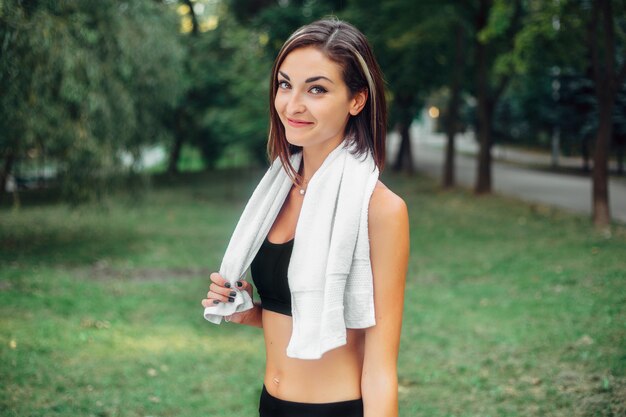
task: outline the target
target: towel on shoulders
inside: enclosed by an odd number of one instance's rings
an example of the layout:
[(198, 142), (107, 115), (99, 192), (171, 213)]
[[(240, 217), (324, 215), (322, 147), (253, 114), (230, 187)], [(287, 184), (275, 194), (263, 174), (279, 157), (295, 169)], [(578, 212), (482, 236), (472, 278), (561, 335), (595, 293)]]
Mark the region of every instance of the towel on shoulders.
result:
[[(309, 181), (296, 227), (294, 243), (288, 270), (288, 280), (291, 293), (293, 329), (286, 353), (289, 357), (303, 359), (319, 359), (327, 351), (346, 344), (346, 328), (366, 328), (375, 325), (372, 270), (370, 260), (368, 230), (368, 209), (370, 199), (380, 174), (370, 153), (355, 155), (354, 145), (346, 146), (344, 142), (332, 151)], [(219, 324), (223, 317), (252, 308), (253, 304), (247, 292), (236, 290), (235, 282), (243, 277), (274, 222), (293, 184), (278, 158), (272, 164), (254, 191), (244, 210), (227, 247), (219, 271), (237, 293), (233, 303), (223, 303), (205, 308), (204, 317), (212, 323)], [(291, 163), (297, 170), (301, 161), (301, 152), (290, 156)]]

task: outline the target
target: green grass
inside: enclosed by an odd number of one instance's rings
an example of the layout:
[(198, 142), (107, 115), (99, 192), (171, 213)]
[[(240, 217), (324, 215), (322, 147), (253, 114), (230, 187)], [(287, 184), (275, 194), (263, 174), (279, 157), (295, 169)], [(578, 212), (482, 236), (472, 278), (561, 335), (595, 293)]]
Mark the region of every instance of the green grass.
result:
[[(263, 339), (260, 330), (228, 324), (213, 326), (202, 318), (200, 302), (206, 292), (209, 273), (217, 268), (232, 229), (259, 175), (260, 171), (225, 171), (217, 173), (191, 173), (174, 182), (159, 177), (141, 199), (121, 193), (100, 206), (86, 206), (72, 210), (60, 204), (26, 205), (18, 212), (0, 209), (0, 416), (255, 416), (264, 366)], [(411, 249), (399, 367), (401, 416), (619, 416), (626, 411), (626, 228), (615, 224), (610, 234), (595, 232), (585, 218), (500, 197), (476, 198), (463, 191), (439, 192), (433, 183), (422, 178), (387, 176), (383, 180), (409, 203), (411, 223)]]

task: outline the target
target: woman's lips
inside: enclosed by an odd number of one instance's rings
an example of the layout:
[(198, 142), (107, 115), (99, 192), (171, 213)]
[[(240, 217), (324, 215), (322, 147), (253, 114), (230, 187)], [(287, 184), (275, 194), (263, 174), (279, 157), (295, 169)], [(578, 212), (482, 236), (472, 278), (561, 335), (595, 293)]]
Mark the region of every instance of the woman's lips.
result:
[(312, 124), (314, 123), (310, 122), (295, 120), (287, 118), (288, 122), (289, 125), (293, 127), (304, 127)]

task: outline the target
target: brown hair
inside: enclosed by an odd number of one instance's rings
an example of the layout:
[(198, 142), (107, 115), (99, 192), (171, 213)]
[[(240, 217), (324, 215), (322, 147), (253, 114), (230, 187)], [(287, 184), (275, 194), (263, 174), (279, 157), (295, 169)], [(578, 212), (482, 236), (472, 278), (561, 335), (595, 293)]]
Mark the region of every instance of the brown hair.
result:
[(360, 31), (350, 24), (335, 18), (326, 18), (304, 26), (294, 32), (283, 45), (274, 62), (270, 83), (270, 120), (268, 144), (268, 154), (271, 160), (279, 157), (283, 166), (292, 178), (300, 183), (302, 179), (288, 160), (291, 155), (301, 150), (301, 147), (292, 145), (286, 139), (284, 127), (274, 106), (274, 102), (277, 92), (277, 84), (278, 70), (288, 54), (298, 48), (313, 46), (319, 49), (331, 60), (341, 66), (343, 78), (352, 96), (364, 90), (368, 92), (367, 101), (364, 107), (358, 115), (349, 118), (345, 134), (350, 143), (354, 142), (356, 153), (360, 155), (370, 152), (380, 172), (384, 168), (387, 113), (382, 74), (366, 38)]

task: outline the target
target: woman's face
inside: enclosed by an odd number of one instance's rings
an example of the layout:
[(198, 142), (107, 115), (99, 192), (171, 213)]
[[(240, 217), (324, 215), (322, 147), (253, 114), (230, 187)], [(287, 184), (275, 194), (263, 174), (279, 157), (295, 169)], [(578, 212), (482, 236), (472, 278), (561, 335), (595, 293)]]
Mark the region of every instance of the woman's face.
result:
[(364, 105), (367, 97), (365, 91), (353, 97), (343, 79), (341, 67), (329, 59), (315, 47), (302, 47), (294, 50), (287, 55), (279, 68), (277, 79), (277, 91), (274, 102), (275, 108), (285, 129), (286, 139), (293, 145), (308, 147), (335, 148), (344, 138), (344, 132), (350, 115), (357, 115)]

